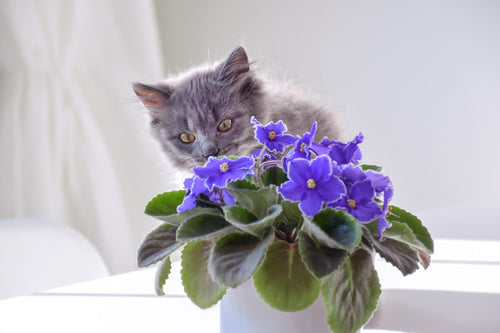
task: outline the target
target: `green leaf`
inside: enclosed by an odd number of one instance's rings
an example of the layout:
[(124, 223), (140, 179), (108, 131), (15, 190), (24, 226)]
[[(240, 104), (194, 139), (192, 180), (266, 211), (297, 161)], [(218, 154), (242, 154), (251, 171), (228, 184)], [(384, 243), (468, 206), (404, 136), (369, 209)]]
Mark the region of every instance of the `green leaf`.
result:
[(304, 219), (302, 213), (299, 207), (299, 202), (291, 202), (287, 200), (284, 200), (281, 202), (282, 210), (281, 214), (277, 217), (274, 224), (278, 227), (283, 224), (292, 229), (295, 228), (299, 228), (303, 225)]
[(273, 223), (277, 216), (281, 213), (282, 209), (281, 205), (274, 205), (269, 208), (268, 214), (259, 220), (254, 214), (244, 207), (239, 206), (235, 205), (236, 206), (228, 206), (224, 207), (225, 216), (227, 220), (233, 225), (242, 230), (256, 236), (261, 237), (265, 236), (268, 232), (269, 228)]
[[(418, 239), (409, 226), (406, 224), (395, 221), (391, 221), (391, 227), (387, 228), (383, 233), (384, 238), (396, 240), (407, 244), (414, 248), (420, 249), (424, 251), (429, 251), (425, 245), (421, 242)], [(367, 227), (373, 228), (371, 222)]]
[(321, 288), (322, 297), (326, 307), (327, 313), (326, 321), (333, 332), (353, 333), (358, 331), (371, 317), (377, 305), (381, 290), (377, 274), (374, 268), (371, 255), (367, 252), (363, 250), (357, 250), (346, 261), (341, 267), (328, 277)]
[(260, 188), (255, 184), (247, 180), (236, 180), (236, 181), (229, 183), (228, 187), (236, 189), (240, 189), (257, 190)]
[(341, 248), (349, 252), (351, 252), (357, 245), (360, 241), (361, 237), (361, 228), (359, 222), (351, 215), (343, 211), (327, 208), (328, 209), (321, 210), (307, 225), (306, 229), (317, 242), (327, 247), (334, 248)]
[(414, 272), (418, 269), (418, 262), (419, 260), (418, 253), (407, 244), (388, 238), (382, 241), (379, 240), (378, 236), (375, 236), (370, 232), (368, 228), (364, 228), (364, 234), (369, 240), (375, 249), (380, 255), (383, 258), (401, 271), (404, 276), (405, 276)]
[(224, 207), (224, 211), (226, 219), (231, 223), (236, 222), (234, 223), (244, 224), (246, 225), (258, 221), (258, 218), (252, 213), (247, 209), (244, 207), (236, 205), (232, 206), (228, 206)]
[(246, 208), (255, 215), (259, 219), (263, 218), (267, 213), (270, 207), (276, 204), (278, 199), (278, 196), (275, 185), (258, 190), (236, 189), (227, 188), (228, 192), (238, 201), (240, 205)]
[[(394, 206), (389, 206), (389, 210), (392, 214), (387, 217), (387, 219), (390, 223), (394, 222), (398, 222), (406, 224), (411, 230), (420, 243), (424, 245), (423, 250), (428, 253), (433, 253), (434, 247), (432, 238), (428, 231), (422, 223), (417, 217), (406, 211), (398, 207)], [(389, 229), (386, 229), (389, 233)]]
[(374, 171), (379, 172), (382, 170), (382, 167), (374, 165), (364, 164), (363, 164), (359, 166), (365, 171), (370, 170)]
[(288, 180), (288, 178), (286, 174), (281, 167), (275, 166), (273, 166), (265, 169), (261, 176), (261, 180), (264, 185), (266, 186), (273, 185), (280, 186), (280, 185)]
[(181, 277), (185, 292), (192, 302), (201, 308), (207, 308), (217, 303), (222, 298), (225, 293), (227, 288), (215, 283), (208, 272), (208, 259), (213, 243), (205, 240), (188, 243), (183, 249), (181, 259), (182, 268), (181, 271)]
[(155, 281), (155, 291), (158, 296), (162, 296), (165, 295), (163, 288), (164, 285), (166, 281), (167, 280), (171, 270), (171, 261), (170, 256), (167, 256), (162, 262), (159, 266), (156, 272)]
[(179, 225), (191, 218), (196, 216), (205, 214), (218, 215), (223, 216), (222, 210), (218, 206), (217, 208), (209, 207), (195, 207), (194, 209), (188, 210), (184, 212), (171, 215), (159, 215), (154, 217), (173, 225)]
[(389, 238), (382, 242), (377, 241), (373, 242), (376, 251), (387, 261), (399, 269), (404, 276), (408, 275), (414, 272), (418, 269), (418, 263), (419, 259), (416, 251), (406, 244)]
[(150, 265), (164, 258), (169, 255), (182, 245), (183, 243), (176, 240), (177, 226), (165, 223), (156, 228), (147, 235), (140, 246), (138, 252), (138, 267), (144, 267)]
[(208, 267), (211, 275), (216, 282), (222, 285), (235, 288), (250, 278), (260, 264), (264, 256), (265, 250), (272, 234), (270, 231), (268, 236), (263, 239), (247, 233), (234, 233), (224, 236), (217, 241), (211, 253)]
[(202, 214), (203, 215), (198, 215), (188, 219), (180, 225), (177, 231), (177, 239), (186, 241), (190, 241), (204, 239), (218, 235), (228, 230), (232, 225), (226, 221), (224, 217), (220, 215)]
[(270, 245), (267, 251), (266, 257), (260, 268), (256, 271), (253, 277), (256, 289), (262, 299), (272, 307), (281, 311), (297, 311), (305, 309), (315, 301), (318, 297), (321, 283), (306, 267), (302, 261), (299, 252), (297, 244), (290, 244), (284, 241), (279, 240)]
[[(382, 255), (383, 249), (378, 246), (378, 252), (389, 262), (398, 267), (404, 275), (412, 273), (412, 265), (407, 261), (417, 258), (417, 263), (419, 260), (423, 267), (426, 268), (430, 265), (430, 254), (432, 251), (418, 239), (412, 230), (407, 224), (398, 222), (393, 220), (390, 227), (384, 230), (383, 235), (385, 239), (381, 246), (387, 241), (387, 246), (393, 247), (394, 252), (392, 256), (387, 252)], [(373, 244), (375, 246), (378, 239), (377, 222), (376, 220), (365, 225), (369, 232), (370, 236), (370, 240)], [(398, 254), (407, 258), (400, 258), (401, 262), (398, 263), (396, 258), (393, 256)], [(407, 245), (410, 249), (405, 249)]]
[(177, 191), (173, 191), (160, 194), (153, 198), (147, 205), (145, 209), (146, 214), (154, 217), (159, 216), (171, 215), (177, 213), (177, 208), (183, 201), (186, 191), (184, 190), (179, 190)]
[(321, 278), (335, 271), (339, 266), (343, 264), (348, 255), (348, 253), (344, 250), (336, 248), (331, 248), (318, 243), (305, 231), (301, 230), (299, 233), (299, 249), (301, 257), (306, 266), (316, 277)]

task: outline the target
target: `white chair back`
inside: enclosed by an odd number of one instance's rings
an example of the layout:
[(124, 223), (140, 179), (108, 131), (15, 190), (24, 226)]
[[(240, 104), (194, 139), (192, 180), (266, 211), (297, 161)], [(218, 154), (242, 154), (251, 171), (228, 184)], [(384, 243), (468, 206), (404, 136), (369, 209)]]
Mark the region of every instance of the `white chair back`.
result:
[(91, 243), (81, 234), (74, 229), (66, 225), (42, 219), (28, 218), (24, 219), (0, 220), (0, 299), (20, 295), (27, 294), (102, 277), (109, 275), (108, 268), (100, 255)]

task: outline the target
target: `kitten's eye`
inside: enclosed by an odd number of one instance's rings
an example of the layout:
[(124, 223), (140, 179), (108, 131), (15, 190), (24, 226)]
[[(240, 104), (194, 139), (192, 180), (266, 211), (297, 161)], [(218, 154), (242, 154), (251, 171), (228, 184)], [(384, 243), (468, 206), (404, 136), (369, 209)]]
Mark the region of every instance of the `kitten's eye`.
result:
[(187, 143), (191, 143), (195, 140), (195, 136), (194, 135), (190, 133), (185, 132), (181, 134), (180, 135), (179, 137), (182, 142)]
[(221, 121), (218, 126), (218, 130), (222, 132), (228, 131), (231, 128), (232, 124), (232, 120), (230, 119), (226, 119), (222, 121)]

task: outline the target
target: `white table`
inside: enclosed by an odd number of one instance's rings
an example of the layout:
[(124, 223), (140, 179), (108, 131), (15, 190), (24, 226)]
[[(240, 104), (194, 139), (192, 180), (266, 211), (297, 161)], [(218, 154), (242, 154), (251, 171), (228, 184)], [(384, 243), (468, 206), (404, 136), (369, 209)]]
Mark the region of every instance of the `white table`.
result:
[[(48, 291), (28, 296), (19, 297), (0, 301), (0, 332), (76, 332), (190, 332), (196, 332), (219, 333), (219, 319), (217, 306), (207, 310), (202, 310), (192, 304), (184, 294), (178, 283), (173, 284), (166, 297), (159, 297), (155, 295), (153, 286), (155, 269), (148, 269)], [(179, 282), (177, 278), (171, 282)]]
[(411, 275), (405, 277), (397, 270), (393, 268), (380, 258), (375, 262), (383, 290), (381, 298), (381, 304), (374, 318), (367, 327), (381, 327), (385, 329), (418, 332), (483, 332), (500, 332), (500, 241), (466, 241), (437, 239), (435, 243), (435, 252), (432, 258), (430, 267), (425, 271), (421, 268)]
[[(166, 296), (160, 298), (153, 293), (155, 269), (147, 269), (34, 294), (0, 301), (0, 333), (35, 332), (121, 332), (195, 332), (218, 333), (220, 328), (218, 305), (204, 311), (193, 305), (184, 294), (179, 275), (179, 263), (174, 263), (173, 271), (165, 287)], [(437, 240), (433, 262), (427, 271), (420, 270), (408, 277), (402, 277), (398, 271), (388, 264), (377, 260), (376, 264), (384, 290), (381, 308), (369, 328), (419, 332), (500, 332), (500, 242), (482, 242)]]

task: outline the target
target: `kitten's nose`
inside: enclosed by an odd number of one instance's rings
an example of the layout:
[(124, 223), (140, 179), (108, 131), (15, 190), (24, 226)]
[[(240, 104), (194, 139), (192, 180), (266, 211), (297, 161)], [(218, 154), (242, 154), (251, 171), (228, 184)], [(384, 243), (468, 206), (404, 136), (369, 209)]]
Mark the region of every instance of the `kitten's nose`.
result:
[(217, 147), (213, 146), (208, 146), (207, 148), (206, 146), (202, 153), (203, 157), (208, 159), (211, 156), (217, 156), (218, 152), (219, 154), (219, 150)]

